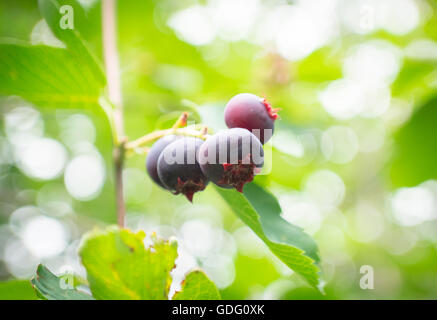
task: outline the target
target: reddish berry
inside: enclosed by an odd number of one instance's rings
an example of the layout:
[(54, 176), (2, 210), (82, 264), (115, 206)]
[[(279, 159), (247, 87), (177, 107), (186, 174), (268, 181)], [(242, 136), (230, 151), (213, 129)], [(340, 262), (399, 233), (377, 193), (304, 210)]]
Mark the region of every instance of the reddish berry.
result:
[(265, 98), (261, 98), (253, 94), (245, 93), (241, 93), (230, 99), (226, 106), (225, 113), (225, 121), (228, 128), (244, 128), (250, 131), (258, 137), (262, 144), (268, 141), (273, 133), (274, 127), (274, 122), (278, 117), (277, 113), (278, 109), (273, 109)]
[(200, 148), (198, 157), (201, 169), (208, 179), (217, 185), (224, 188), (235, 188), (242, 193), (244, 184), (253, 180), (255, 174), (262, 168), (264, 161), (264, 154), (262, 146), (258, 138), (246, 129), (236, 128), (226, 130), (209, 137)]
[(155, 142), (149, 151), (147, 156), (146, 163), (146, 168), (149, 175), (152, 180), (157, 184), (163, 188), (166, 189), (166, 188), (161, 181), (158, 175), (157, 166), (158, 159), (165, 147), (166, 147), (173, 142), (180, 138), (180, 136), (173, 135), (169, 135), (161, 138)]
[(158, 160), (158, 174), (161, 181), (166, 188), (176, 194), (184, 194), (190, 202), (192, 202), (193, 194), (206, 188), (208, 180), (200, 168), (198, 161), (197, 154), (200, 147), (203, 143), (203, 140), (192, 137), (184, 137), (169, 144), (162, 152)]

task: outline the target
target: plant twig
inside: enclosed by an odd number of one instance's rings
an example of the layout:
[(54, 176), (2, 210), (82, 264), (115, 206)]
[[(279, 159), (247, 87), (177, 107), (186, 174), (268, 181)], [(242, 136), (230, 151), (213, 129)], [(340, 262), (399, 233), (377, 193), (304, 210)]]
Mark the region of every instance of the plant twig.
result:
[(125, 147), (130, 154), (131, 150), (137, 149), (145, 145), (166, 135), (173, 134), (192, 136), (200, 138), (204, 140), (206, 139), (207, 128), (203, 127), (200, 131), (194, 126), (184, 127), (187, 125), (188, 113), (184, 111), (173, 126), (169, 129), (154, 131), (126, 144)]
[(204, 140), (206, 139), (206, 135), (200, 131), (192, 127), (186, 127), (184, 128), (173, 128), (162, 130), (155, 131), (148, 134), (128, 143), (126, 143), (125, 147), (127, 150), (139, 148), (164, 136), (172, 134), (188, 136), (196, 137)]
[(125, 223), (125, 216), (126, 212), (124, 199), (123, 186), (123, 171), (125, 147), (125, 140), (123, 140), (114, 150), (113, 156), (115, 169), (115, 182), (116, 180), (115, 187), (116, 198), (117, 212), (117, 222), (120, 227), (124, 227)]
[(116, 40), (116, 0), (104, 0), (102, 3), (102, 19), (103, 41), (103, 47), (106, 73), (108, 90), (109, 101), (115, 106), (113, 112), (113, 119), (115, 130), (113, 134), (116, 143), (114, 147), (113, 158), (115, 169), (115, 187), (117, 207), (117, 218), (119, 227), (124, 227), (124, 223), (126, 211), (123, 193), (123, 186), (122, 173), (123, 167), (125, 139), (121, 88), (120, 81), (120, 74), (118, 54)]
[(103, 46), (106, 72), (108, 89), (108, 94), (110, 102), (115, 106), (114, 115), (114, 120), (117, 127), (117, 131), (120, 137), (124, 135), (124, 129), (122, 109), (122, 100), (120, 78), (120, 73), (116, 37), (117, 34), (116, 29), (116, 16), (115, 12), (116, 8), (116, 0), (104, 0), (102, 2)]
[(116, 127), (114, 116), (114, 105), (110, 102), (106, 96), (101, 96), (99, 99), (99, 104), (103, 109), (107, 117), (110, 127), (113, 144), (117, 146), (118, 145), (120, 144), (120, 141)]

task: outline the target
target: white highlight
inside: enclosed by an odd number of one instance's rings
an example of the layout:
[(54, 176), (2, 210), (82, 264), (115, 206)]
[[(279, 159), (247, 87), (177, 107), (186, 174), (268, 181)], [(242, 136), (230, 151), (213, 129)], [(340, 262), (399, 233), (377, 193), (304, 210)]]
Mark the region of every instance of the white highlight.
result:
[(343, 72), (345, 77), (368, 86), (378, 86), (391, 84), (398, 74), (400, 70), (402, 62), (402, 53), (399, 48), (386, 41), (376, 40), (354, 46), (349, 52), (344, 61)]
[(55, 47), (64, 48), (66, 47), (64, 43), (57, 38), (56, 37), (51, 30), (47, 23), (43, 18), (42, 20), (41, 20), (37, 22), (32, 30), (30, 37), (31, 42), (33, 45), (37, 45), (42, 44)]
[(408, 58), (419, 60), (437, 60), (437, 42), (433, 40), (429, 39), (419, 39), (411, 42), (404, 50), (405, 54)]
[(64, 178), (64, 182), (67, 190), (71, 196), (79, 200), (85, 201), (94, 199), (98, 196), (105, 181), (105, 170), (103, 162), (100, 157), (93, 155), (80, 155), (71, 160), (66, 167)]
[(335, 173), (331, 171), (327, 170), (320, 170), (311, 174), (307, 180), (304, 187), (305, 191), (314, 202), (322, 206), (337, 206), (341, 204), (344, 198), (346, 189), (343, 180)]
[(27, 148), (19, 152), (19, 167), (24, 173), (30, 177), (43, 180), (48, 180), (53, 179), (61, 175), (67, 160), (67, 154), (66, 150), (62, 144), (55, 140), (47, 138), (43, 138), (39, 139), (36, 139), (31, 142)]
[(335, 1), (321, 1), (308, 0), (304, 1), (300, 1), (295, 5), (283, 7), (284, 13), (280, 14), (283, 18), (276, 33), (276, 46), (279, 53), (284, 57), (292, 61), (303, 59), (315, 50), (325, 45), (337, 34), (337, 30), (335, 12)]
[(198, 5), (193, 6), (178, 12), (171, 17), (168, 22), (168, 25), (175, 30), (179, 38), (186, 42), (196, 46), (208, 44), (213, 40), (216, 34), (215, 28), (211, 21), (208, 8)]
[(420, 224), (428, 220), (434, 219), (436, 217), (435, 213), (436, 203), (434, 196), (431, 190), (423, 186), (416, 186), (418, 187), (406, 188), (402, 188), (396, 191), (392, 198), (391, 203), (394, 217), (397, 223), (403, 226), (412, 226)]
[(45, 258), (57, 255), (64, 251), (68, 244), (68, 232), (62, 223), (55, 219), (43, 216), (39, 216), (32, 219), (25, 224), (20, 234), (24, 244), (37, 258)]
[(359, 146), (358, 139), (355, 133), (351, 128), (343, 126), (333, 126), (325, 131), (322, 135), (321, 142), (321, 146), (322, 152), (325, 158), (335, 163), (342, 164), (348, 163), (354, 159), (359, 150)]

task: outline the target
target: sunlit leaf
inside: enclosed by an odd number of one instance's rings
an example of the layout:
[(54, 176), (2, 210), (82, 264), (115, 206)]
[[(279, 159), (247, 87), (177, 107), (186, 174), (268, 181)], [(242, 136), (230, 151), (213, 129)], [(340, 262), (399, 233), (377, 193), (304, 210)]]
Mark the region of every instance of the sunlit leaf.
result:
[(437, 66), (437, 62), (425, 61), (417, 61), (407, 60), (404, 65), (392, 86), (392, 96), (399, 97), (408, 100), (414, 99), (416, 101), (428, 98), (434, 93), (432, 86), (433, 78), (433, 74)]
[[(98, 101), (106, 82), (102, 67), (99, 61), (88, 47), (79, 30), (87, 25), (86, 20), (86, 13), (78, 1), (68, 0), (40, 0), (38, 4), (42, 14), (53, 33), (66, 44), (66, 48), (58, 48), (41, 45), (32, 46), (25, 43), (6, 43), (0, 44), (0, 95), (18, 95), (40, 107), (45, 107), (87, 109), (97, 108)], [(61, 19), (68, 12), (60, 8), (68, 8), (72, 13), (73, 29), (61, 27)]]
[(32, 46), (21, 44), (0, 44), (0, 95), (17, 95), (41, 107), (72, 108), (85, 108), (96, 105), (104, 84), (82, 58), (65, 49), (40, 45)]
[(435, 133), (437, 120), (437, 98), (433, 98), (426, 103), (415, 112), (410, 120), (395, 136), (395, 150), (391, 170), (391, 180), (394, 186), (414, 186), (429, 179), (437, 179), (437, 146)]
[(5, 282), (0, 282), (0, 300), (36, 300), (37, 298), (33, 289), (31, 285), (28, 280), (13, 280)]
[[(94, 74), (99, 81), (104, 81), (105, 78), (100, 63), (96, 58), (93, 52), (89, 49), (82, 33), (87, 31), (87, 27), (90, 22), (87, 17), (87, 13), (78, 0), (38, 0), (38, 6), (42, 15), (51, 29), (55, 36), (65, 43), (70, 52), (83, 60)], [(69, 26), (73, 26), (70, 30)]]
[(93, 296), (97, 299), (130, 299), (163, 300), (167, 299), (171, 281), (170, 272), (174, 267), (177, 254), (177, 243), (165, 241), (153, 237), (153, 244), (150, 248), (146, 248), (143, 242), (145, 235), (142, 231), (136, 234), (128, 230), (113, 227), (103, 231), (94, 231), (86, 236), (80, 250), (80, 255), (87, 272), (87, 276)]
[(220, 294), (217, 288), (213, 282), (200, 270), (196, 270), (188, 274), (183, 282), (181, 291), (175, 293), (172, 300), (216, 300), (220, 299)]
[(69, 288), (65, 280), (57, 276), (52, 273), (44, 266), (40, 264), (38, 267), (36, 276), (31, 280), (32, 285), (36, 292), (38, 297), (42, 299), (53, 300), (94, 300), (93, 297), (86, 293), (78, 290), (74, 288)]
[(276, 199), (272, 195), (256, 184), (251, 183), (244, 186), (244, 195), (233, 190), (216, 188), (219, 193), (229, 205), (239, 218), (259, 236), (273, 253), (289, 267), (308, 281), (308, 283), (315, 287), (319, 286), (319, 274), (320, 270), (315, 263), (319, 261), (318, 251), (317, 246), (313, 239), (300, 228), (289, 223), (280, 217), (281, 209)]

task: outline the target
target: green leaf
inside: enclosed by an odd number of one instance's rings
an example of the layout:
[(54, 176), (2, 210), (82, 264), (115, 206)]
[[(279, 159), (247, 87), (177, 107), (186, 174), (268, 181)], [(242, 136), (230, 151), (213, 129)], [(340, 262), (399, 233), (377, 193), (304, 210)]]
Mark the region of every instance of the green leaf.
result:
[(0, 282), (0, 300), (37, 300), (37, 297), (35, 296), (35, 292), (32, 287), (28, 280), (13, 280), (6, 282)]
[(268, 246), (273, 253), (289, 267), (308, 281), (308, 283), (315, 287), (319, 286), (319, 274), (320, 270), (315, 263), (319, 261), (317, 246), (313, 239), (300, 228), (289, 223), (280, 217), (281, 209), (275, 197), (256, 184), (251, 183), (244, 186), (244, 195), (233, 190), (218, 188), (216, 189), (230, 207), (243, 222), (254, 231), (257, 236)]
[[(87, 21), (86, 12), (85, 10), (79, 2), (75, 0), (38, 0), (38, 7), (41, 14), (44, 18), (52, 31), (56, 37), (63, 41), (68, 45), (75, 44), (78, 42), (84, 43), (82, 35), (79, 31)], [(62, 21), (63, 26), (60, 25)]]
[(62, 284), (66, 285), (65, 281), (60, 277), (58, 277), (52, 273), (44, 266), (40, 264), (37, 270), (37, 276), (31, 279), (31, 283), (34, 288), (36, 292), (38, 297), (42, 299), (53, 300), (94, 300), (94, 298), (86, 293), (79, 291), (79, 290), (66, 287), (67, 288), (62, 288)]
[(104, 231), (94, 231), (86, 236), (80, 250), (80, 255), (87, 272), (87, 276), (93, 296), (97, 299), (132, 299), (161, 300), (168, 299), (168, 293), (171, 282), (170, 271), (174, 268), (177, 255), (177, 243), (173, 241), (164, 241), (152, 236), (153, 243), (150, 248), (146, 248), (143, 242), (145, 235), (142, 231), (136, 234), (128, 230), (112, 227)]
[(434, 92), (433, 86), (432, 84), (434, 80), (433, 74), (437, 65), (435, 61), (417, 61), (409, 59), (405, 61), (399, 74), (392, 86), (392, 96), (409, 101), (422, 101), (422, 100), (430, 97)]
[[(39, 0), (38, 5), (41, 13), (54, 34), (66, 44), (66, 49), (40, 45), (34, 46), (24, 43), (6, 43), (0, 44), (0, 95), (18, 95), (40, 107), (90, 109), (97, 108), (99, 98), (106, 83), (104, 72), (99, 61), (91, 51), (78, 29), (88, 24), (85, 11), (78, 1), (72, 0)], [(65, 5), (71, 6), (73, 14), (73, 29), (62, 29), (60, 22), (63, 15), (59, 10)]]
[[(88, 20), (87, 13), (78, 0), (38, 0), (38, 6), (41, 13), (55, 36), (65, 43), (69, 51), (82, 59), (88, 66), (99, 80), (104, 82), (105, 76), (102, 68), (98, 60), (89, 48), (87, 43), (85, 40), (81, 31), (86, 32), (91, 22)], [(61, 19), (66, 18), (72, 17), (71, 21), (73, 25), (72, 29), (61, 27)], [(68, 10), (61, 13), (61, 8), (67, 8)]]
[(415, 186), (429, 179), (437, 179), (437, 148), (435, 134), (437, 119), (437, 97), (434, 97), (417, 110), (407, 124), (396, 133), (395, 138), (395, 150), (390, 172), (392, 182), (395, 187), (408, 186)]
[(102, 90), (104, 83), (80, 56), (65, 49), (40, 45), (32, 46), (21, 44), (0, 44), (0, 95), (17, 95), (42, 107), (71, 108), (85, 108), (96, 105)]
[(182, 284), (182, 289), (173, 296), (172, 300), (217, 300), (221, 299), (220, 294), (217, 288), (213, 282), (207, 277), (205, 273), (199, 270), (196, 270), (189, 273), (186, 277)]

